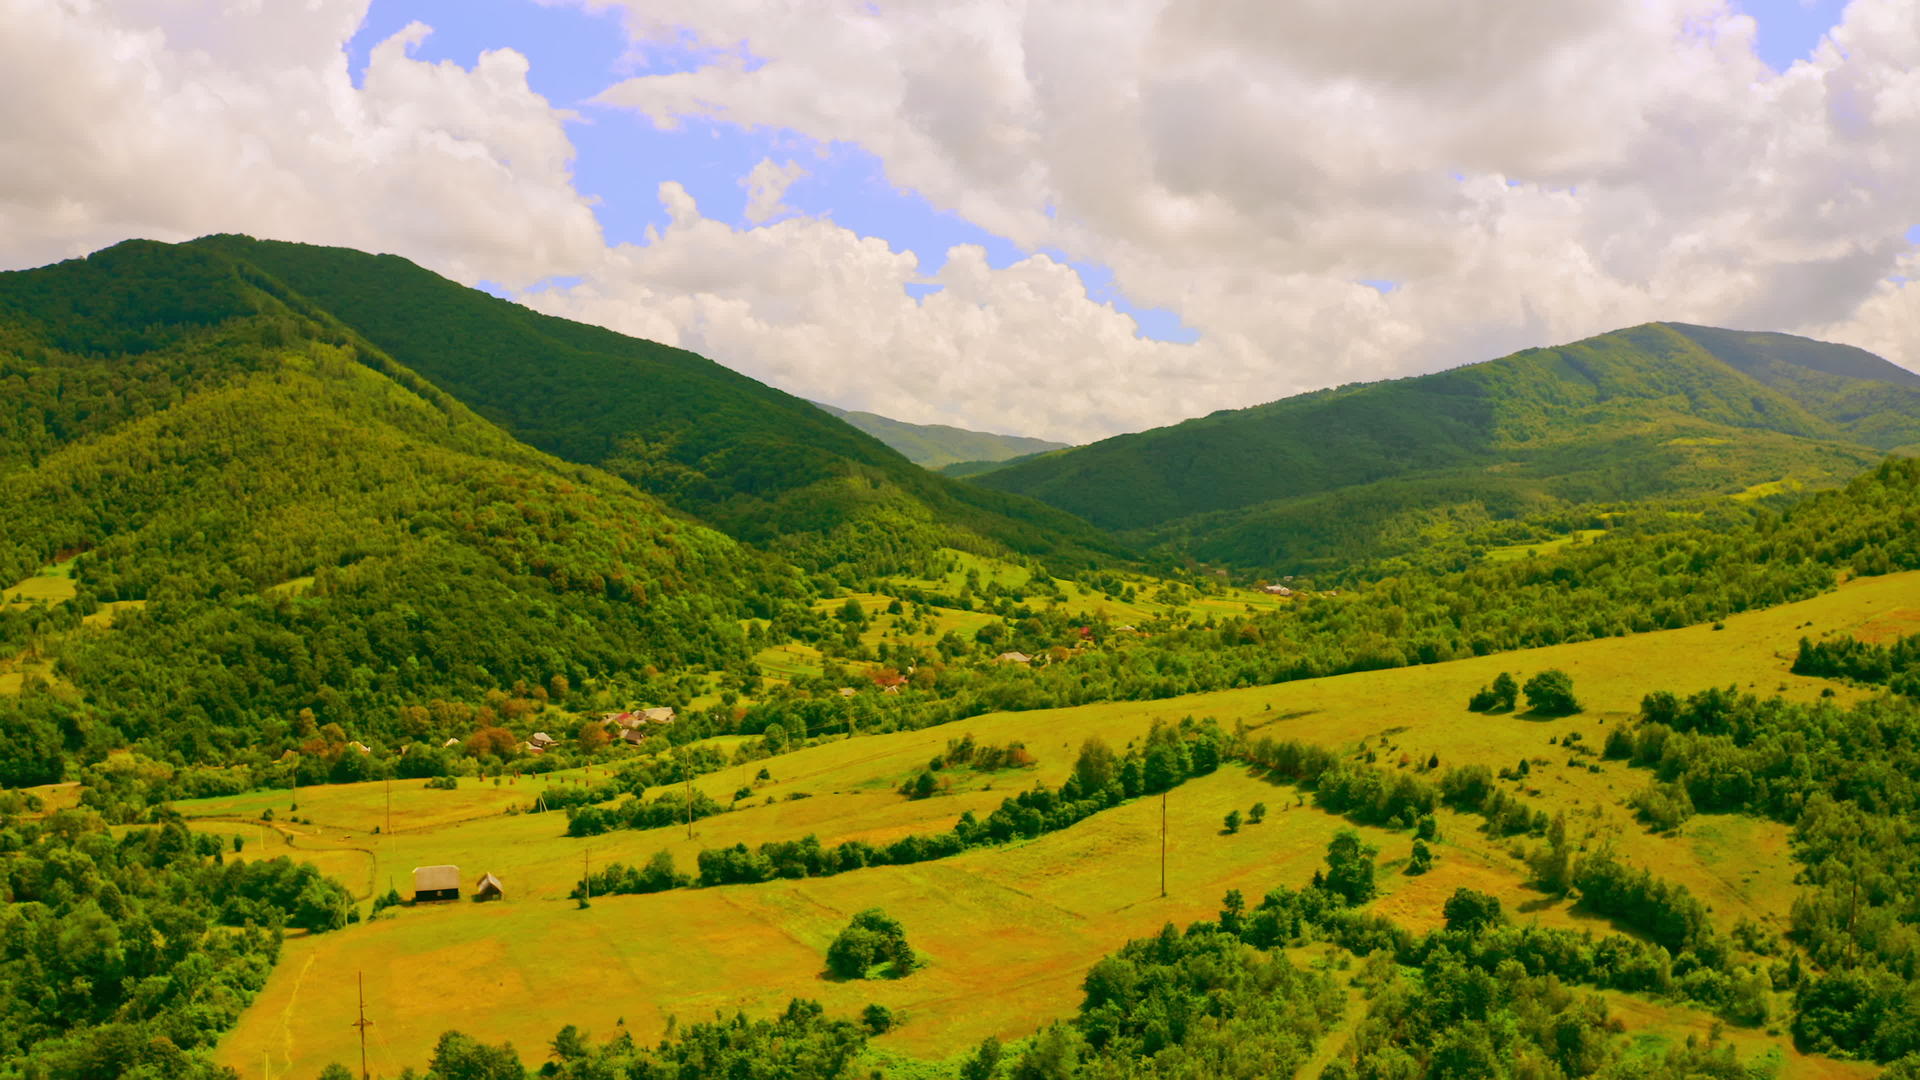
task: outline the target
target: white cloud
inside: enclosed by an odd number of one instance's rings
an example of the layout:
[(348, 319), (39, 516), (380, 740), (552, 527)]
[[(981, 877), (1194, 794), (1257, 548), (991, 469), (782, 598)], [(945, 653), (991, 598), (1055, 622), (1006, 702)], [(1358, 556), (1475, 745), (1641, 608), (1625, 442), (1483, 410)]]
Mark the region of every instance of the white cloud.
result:
[[(688, 33), (736, 58), (693, 71), (626, 79), (599, 99), (667, 123), (689, 116), (860, 144), (884, 161), (890, 180), (1029, 248), (1054, 247), (1111, 266), (1128, 297), (1173, 309), (1205, 336), (1187, 355), (1188, 402), (1227, 387), (1290, 388), (1414, 372), (1662, 317), (1876, 338), (1894, 359), (1920, 365), (1920, 348), (1884, 330), (1885, 279), (1902, 253), (1920, 175), (1920, 7), (1911, 0), (1856, 0), (1814, 58), (1776, 76), (1753, 54), (1754, 23), (1721, 0), (1512, 4), (1505, 0), (1170, 4), (914, 3), (773, 9), (743, 0), (584, 0), (622, 10), (636, 38)], [(1174, 418), (1155, 377), (1112, 369), (1108, 380), (1133, 386), (1162, 420)], [(1092, 342), (1056, 360), (1093, 374), (1103, 363)], [(1381, 277), (1403, 286), (1383, 298), (1350, 283)]]
[[(592, 108), (631, 109), (668, 128), (691, 116), (778, 134), (781, 145), (854, 143), (879, 157), (891, 182), (1021, 246), (1107, 265), (1132, 301), (1174, 309), (1203, 339), (1190, 347), (1142, 340), (1126, 315), (1091, 299), (1069, 267), (1039, 255), (998, 270), (963, 246), (929, 277), (937, 252), (902, 252), (785, 205), (802, 166), (765, 158), (746, 177), (746, 229), (707, 218), (677, 183), (659, 188), (671, 221), (644, 244), (609, 247), (571, 177), (570, 117), (527, 87), (527, 61), (512, 49), (485, 53), (471, 68), (413, 58), (427, 28), (415, 24), (375, 49), (361, 88), (350, 81), (342, 46), (364, 18), (367, 0), (0, 0), (0, 265), (29, 266), (138, 235), (175, 239), (224, 230), (398, 252), (466, 282), (581, 277), (578, 287), (532, 294), (529, 303), (695, 348), (797, 393), (913, 419), (1078, 438), (1140, 427), (1333, 383), (1424, 371), (1660, 317), (1813, 332), (1920, 365), (1920, 283), (1905, 231), (1920, 219), (1920, 2), (1857, 0), (1812, 57), (1776, 75), (1753, 56), (1753, 23), (1722, 0), (1577, 0), (1538, 6), (1499, 0), (1175, 4), (1159, 0), (1073, 5), (1016, 0), (772, 5), (746, 0), (571, 0), (590, 9), (620, 8), (634, 38), (712, 47), (706, 67), (618, 82)], [(916, 301), (904, 287), (930, 283), (943, 288)]]
[(778, 165), (769, 158), (763, 158), (740, 183), (748, 190), (748, 200), (744, 212), (745, 219), (758, 225), (775, 217), (795, 213), (794, 209), (783, 202), (787, 190), (794, 183), (808, 175), (808, 171), (791, 160)]
[(603, 248), (591, 205), (572, 188), (566, 117), (527, 87), (525, 58), (508, 49), (488, 53), (471, 69), (414, 61), (407, 51), (430, 31), (417, 23), (375, 49), (361, 90), (352, 86), (342, 46), (365, 16), (366, 0), (227, 0), (226, 4), (173, 0), (0, 0), (0, 161), (0, 261), (13, 268), (78, 255), (136, 235), (173, 241), (222, 230), (399, 252), (460, 278), (529, 283), (591, 261)]

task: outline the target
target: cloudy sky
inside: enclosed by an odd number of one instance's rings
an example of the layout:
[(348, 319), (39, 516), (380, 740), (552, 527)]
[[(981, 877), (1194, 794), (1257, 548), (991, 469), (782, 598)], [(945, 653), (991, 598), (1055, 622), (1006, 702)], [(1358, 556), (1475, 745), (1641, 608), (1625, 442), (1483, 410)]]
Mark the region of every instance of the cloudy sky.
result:
[(1920, 0), (1361, 0), (857, 0), (0, 0), (0, 268), (35, 266), (136, 236), (176, 240), (221, 230), (394, 252), (527, 305), (694, 349), (796, 394), (906, 419), (1081, 440), (1346, 382), (1413, 374), (1657, 318), (1795, 331), (1857, 344), (1920, 369)]

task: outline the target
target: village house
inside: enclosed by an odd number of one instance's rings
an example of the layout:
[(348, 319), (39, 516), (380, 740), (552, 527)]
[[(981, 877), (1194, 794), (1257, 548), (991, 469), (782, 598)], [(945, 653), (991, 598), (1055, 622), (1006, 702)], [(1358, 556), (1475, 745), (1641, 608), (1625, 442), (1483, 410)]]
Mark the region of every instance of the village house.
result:
[(414, 902), (431, 902), (457, 900), (460, 894), (460, 871), (456, 865), (437, 865), (413, 868)]
[(555, 745), (559, 741), (545, 732), (535, 732), (529, 739), (530, 745), (537, 751), (543, 751)]
[(1285, 597), (1293, 595), (1293, 590), (1287, 586), (1275, 584), (1271, 584), (1263, 587), (1262, 591), (1267, 594)]
[(493, 900), (500, 900), (504, 898), (503, 884), (493, 873), (487, 872), (482, 875), (474, 887), (473, 897), (476, 902), (481, 902)]
[(1009, 651), (1001, 654), (996, 658), (999, 662), (1019, 664), (1030, 664), (1032, 657), (1017, 651)]

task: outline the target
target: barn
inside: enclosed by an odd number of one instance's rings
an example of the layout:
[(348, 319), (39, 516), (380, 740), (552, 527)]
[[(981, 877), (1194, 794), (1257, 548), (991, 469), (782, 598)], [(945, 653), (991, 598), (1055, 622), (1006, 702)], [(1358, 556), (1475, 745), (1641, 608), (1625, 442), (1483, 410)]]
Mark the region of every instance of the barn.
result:
[(504, 898), (503, 884), (493, 873), (487, 872), (482, 875), (476, 883), (472, 896), (477, 903), (492, 900), (500, 900)]
[(460, 872), (458, 867), (453, 865), (437, 865), (413, 868), (414, 902), (425, 902), (457, 900), (460, 894)]

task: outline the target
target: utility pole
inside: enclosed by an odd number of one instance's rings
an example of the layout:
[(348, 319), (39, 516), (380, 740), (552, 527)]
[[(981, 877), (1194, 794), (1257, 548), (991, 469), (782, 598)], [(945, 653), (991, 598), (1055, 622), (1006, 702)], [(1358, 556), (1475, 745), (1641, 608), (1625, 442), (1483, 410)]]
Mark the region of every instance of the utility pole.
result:
[(685, 795), (687, 806), (687, 834), (689, 839), (693, 839), (693, 823), (694, 819), (693, 800), (693, 794), (691, 788), (691, 768), (683, 766), (685, 781)]
[(373, 1022), (367, 1019), (365, 1012), (364, 989), (364, 973), (360, 972), (358, 976), (359, 996), (359, 1018), (352, 1026), (358, 1029), (362, 1069), (362, 1080), (370, 1080), (370, 1074), (367, 1066), (365, 1037), (367, 1028), (371, 1026)]
[(390, 837), (392, 833), (391, 814), (391, 776), (389, 775), (385, 780), (386, 821), (385, 826), (385, 833)]
[(1168, 792), (1163, 792), (1162, 804), (1160, 876), (1160, 897), (1165, 899), (1167, 895), (1166, 884), (1167, 817), (1167, 804)]
[(584, 899), (590, 902), (591, 896), (590, 871), (590, 850), (583, 850), (583, 877), (582, 886)]

